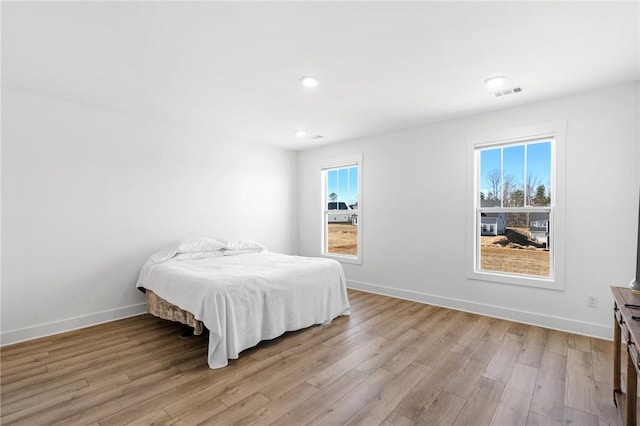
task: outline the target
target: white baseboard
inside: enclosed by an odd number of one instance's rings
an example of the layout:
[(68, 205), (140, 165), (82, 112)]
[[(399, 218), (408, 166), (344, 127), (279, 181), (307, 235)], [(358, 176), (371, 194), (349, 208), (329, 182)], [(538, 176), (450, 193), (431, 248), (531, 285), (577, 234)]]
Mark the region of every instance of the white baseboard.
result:
[(444, 307), (527, 324), (593, 337), (609, 340), (613, 339), (613, 328), (608, 326), (565, 318), (552, 316), (469, 301), (394, 288), (373, 284), (348, 280), (348, 287), (353, 289), (422, 303)]
[[(612, 327), (565, 318), (518, 310), (424, 293), (405, 290), (373, 284), (349, 280), (347, 287), (358, 290), (438, 306), (539, 326), (608, 340), (612, 340), (613, 332)], [(146, 312), (146, 303), (110, 310), (92, 314), (4, 332), (0, 333), (0, 346), (12, 344), (87, 327), (142, 314)]]
[(7, 331), (0, 334), (0, 346), (4, 346), (25, 341), (48, 336), (117, 320), (142, 314), (146, 312), (146, 303), (145, 303), (125, 307), (62, 320), (19, 329)]

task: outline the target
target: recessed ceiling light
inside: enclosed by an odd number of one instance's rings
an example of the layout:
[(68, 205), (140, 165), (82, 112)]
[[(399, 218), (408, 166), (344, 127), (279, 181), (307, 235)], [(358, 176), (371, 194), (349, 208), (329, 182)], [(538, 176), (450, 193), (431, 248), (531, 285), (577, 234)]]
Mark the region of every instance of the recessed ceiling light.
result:
[(496, 88), (502, 86), (505, 82), (507, 77), (503, 76), (492, 76), (494, 77), (487, 78), (484, 82), (485, 86), (489, 88)]
[(295, 131), (295, 135), (300, 138), (305, 137), (307, 133), (305, 130), (300, 130), (302, 129)]
[(310, 88), (316, 87), (319, 83), (319, 81), (316, 77), (310, 76), (305, 76), (300, 79), (301, 84), (305, 87)]

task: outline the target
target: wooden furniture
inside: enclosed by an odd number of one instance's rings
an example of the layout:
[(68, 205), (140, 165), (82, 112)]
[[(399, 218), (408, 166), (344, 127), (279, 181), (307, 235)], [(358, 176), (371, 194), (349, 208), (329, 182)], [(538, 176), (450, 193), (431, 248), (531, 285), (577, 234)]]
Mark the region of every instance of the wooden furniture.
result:
[[(629, 426), (637, 424), (637, 409), (636, 405), (637, 395), (637, 376), (640, 372), (640, 366), (637, 362), (640, 358), (640, 294), (633, 293), (629, 288), (611, 286), (614, 297), (614, 352), (613, 381), (614, 385), (613, 398), (624, 424)], [(627, 385), (624, 393), (621, 384), (621, 352), (622, 343), (626, 343), (627, 361)]]

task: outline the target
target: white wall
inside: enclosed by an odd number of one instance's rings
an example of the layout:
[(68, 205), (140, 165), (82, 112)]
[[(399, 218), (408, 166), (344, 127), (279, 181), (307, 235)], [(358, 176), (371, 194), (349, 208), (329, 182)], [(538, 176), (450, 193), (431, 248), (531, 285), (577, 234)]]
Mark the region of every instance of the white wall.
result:
[(204, 135), (122, 114), (7, 89), (2, 90), (2, 309), (1, 318), (2, 344), (62, 331), (138, 313), (144, 310), (143, 297), (134, 287), (139, 269), (150, 254), (175, 240), (191, 236), (224, 236), (243, 235), (256, 239), (275, 252), (297, 253), (297, 152), (230, 141), (212, 140)]
[[(595, 336), (610, 337), (612, 320), (610, 285), (626, 286), (635, 274), (638, 190), (640, 180), (639, 87), (636, 83), (525, 106), (443, 122), (420, 128), (302, 152), (299, 157), (299, 250), (301, 255), (319, 255), (321, 220), (319, 162), (324, 159), (362, 152), (364, 156), (363, 179), (363, 265), (344, 264), (344, 268), (351, 287)], [(467, 200), (467, 157), (466, 136), (554, 120), (567, 120), (566, 282), (564, 291), (542, 289), (466, 279), (468, 205)], [(586, 307), (587, 295), (599, 296), (599, 308)]]

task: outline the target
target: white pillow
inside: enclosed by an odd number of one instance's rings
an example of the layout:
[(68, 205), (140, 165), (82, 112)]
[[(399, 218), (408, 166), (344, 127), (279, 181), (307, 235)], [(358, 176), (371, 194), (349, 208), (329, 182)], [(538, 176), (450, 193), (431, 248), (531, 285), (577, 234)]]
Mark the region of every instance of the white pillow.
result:
[(245, 254), (258, 253), (259, 253), (265, 250), (261, 249), (256, 249), (236, 250), (227, 250), (227, 249), (217, 252), (220, 253), (224, 255), (225, 256), (229, 256)]
[(179, 245), (176, 250), (176, 253), (210, 252), (219, 250), (225, 248), (225, 244), (219, 241), (212, 238), (206, 237), (198, 237), (196, 238), (192, 238), (181, 241)]
[(247, 238), (241, 237), (236, 237), (225, 241), (224, 250), (234, 251), (247, 250), (252, 250), (256, 252), (263, 251), (267, 250), (267, 248), (261, 244), (253, 240)]
[[(153, 254), (149, 259), (154, 263), (161, 263), (166, 261), (181, 253), (202, 253), (215, 252), (224, 248), (225, 246), (223, 243), (212, 238), (204, 237), (197, 237), (183, 240)], [(204, 257), (209, 257), (205, 255)]]
[(176, 261), (190, 260), (194, 260), (212, 257), (220, 257), (224, 255), (222, 251), (218, 250), (216, 251), (196, 252), (182, 253), (178, 253), (170, 259)]

